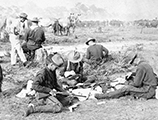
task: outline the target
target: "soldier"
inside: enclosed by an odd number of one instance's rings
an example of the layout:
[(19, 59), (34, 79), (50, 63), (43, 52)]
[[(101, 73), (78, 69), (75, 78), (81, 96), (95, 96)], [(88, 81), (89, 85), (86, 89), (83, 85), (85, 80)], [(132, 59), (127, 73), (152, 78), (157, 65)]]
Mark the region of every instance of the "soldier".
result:
[(104, 46), (97, 44), (96, 45), (96, 40), (93, 38), (89, 38), (87, 42), (86, 41), (86, 45), (90, 46), (87, 48), (86, 61), (85, 62), (89, 63), (89, 64), (94, 66), (95, 67), (101, 63), (102, 63), (104, 59), (106, 61), (108, 57), (109, 52), (108, 49), (107, 50)]
[(84, 63), (82, 59), (83, 59), (83, 55), (79, 52), (75, 50), (71, 51), (67, 54), (67, 61), (65, 61), (62, 68), (60, 72), (60, 77), (61, 77), (60, 79), (61, 83), (65, 83), (66, 84), (70, 87), (75, 87), (77, 83), (90, 83), (95, 82), (96, 77), (94, 76), (86, 77), (88, 76), (84, 74), (83, 69), (83, 65)]
[(29, 28), (32, 28), (28, 30), (25, 35), (25, 42), (22, 46), (24, 53), (29, 53), (30, 60), (33, 60), (34, 59), (35, 51), (40, 48), (42, 48), (42, 45), (41, 45), (45, 40), (45, 38), (46, 40), (44, 31), (40, 26), (39, 28), (38, 22), (39, 24), (39, 19), (36, 17), (35, 17), (30, 21), (32, 22), (32, 26)]
[(33, 113), (40, 112), (49, 112), (54, 113), (61, 112), (63, 107), (63, 106), (70, 105), (71, 103), (72, 98), (64, 95), (61, 95), (55, 94), (55, 91), (59, 92), (63, 92), (68, 93), (60, 87), (57, 81), (56, 72), (57, 69), (62, 66), (62, 65), (64, 61), (62, 57), (58, 54), (54, 53), (55, 54), (50, 54), (47, 58), (47, 67), (46, 67), (40, 71), (39, 71), (35, 77), (34, 81), (32, 85), (32, 89), (36, 91), (36, 93), (35, 97), (36, 97), (35, 101), (32, 101), (30, 105), (29, 103), (28, 109), (26, 111), (25, 116), (27, 116)]
[(126, 77), (128, 81), (124, 87), (112, 92), (107, 93), (103, 94), (97, 94), (94, 96), (98, 99), (102, 99), (119, 98), (128, 95), (130, 95), (134, 97), (135, 98), (141, 98), (148, 99), (155, 98), (156, 88), (157, 84), (157, 80), (152, 68), (144, 59), (142, 56), (136, 54), (134, 57), (133, 57), (131, 65), (132, 64), (138, 65), (137, 66), (136, 72), (132, 73), (133, 74), (129, 75)]
[(80, 52), (76, 51), (70, 51), (67, 56), (67, 58), (68, 60), (64, 62), (63, 67), (64, 68), (60, 71), (60, 75), (65, 78), (68, 78), (66, 79), (62, 79), (66, 81), (62, 81), (65, 82), (69, 85), (71, 86), (71, 85), (73, 86), (78, 83), (80, 82), (84, 82), (82, 81), (83, 77), (83, 62), (82, 60), (83, 56)]
[(11, 64), (12, 66), (16, 65), (17, 61), (17, 56), (18, 54), (20, 58), (23, 63), (23, 64), (25, 67), (27, 63), (28, 63), (22, 49), (21, 44), (21, 40), (23, 39), (25, 32), (26, 29), (28, 29), (27, 20), (27, 15), (26, 13), (22, 13), (19, 15), (19, 19), (15, 19), (15, 21), (12, 21), (12, 24), (6, 28), (10, 31), (8, 31), (9, 35), (9, 39), (11, 43)]

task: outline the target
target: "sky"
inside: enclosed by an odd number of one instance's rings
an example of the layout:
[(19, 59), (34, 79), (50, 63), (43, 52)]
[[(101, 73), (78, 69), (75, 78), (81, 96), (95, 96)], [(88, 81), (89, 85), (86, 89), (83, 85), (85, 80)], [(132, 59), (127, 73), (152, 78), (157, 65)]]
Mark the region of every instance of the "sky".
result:
[(8, 6), (12, 5), (21, 6), (25, 4), (30, 1), (35, 3), (38, 6), (42, 8), (60, 6), (64, 6), (68, 8), (70, 8), (74, 7), (76, 3), (80, 2), (88, 6), (92, 5), (93, 4), (98, 7), (104, 8), (105, 9), (109, 12), (114, 12), (123, 16), (128, 14), (128, 15), (137, 13), (139, 17), (140, 16), (143, 14), (143, 16), (150, 17), (154, 17), (154, 14), (158, 14), (158, 0), (0, 0), (0, 5), (4, 6)]
[(79, 2), (89, 5), (95, 4), (97, 7), (101, 7), (103, 8), (107, 7), (109, 9), (117, 10), (122, 11), (126, 9), (126, 8), (133, 7), (133, 9), (134, 9), (139, 6), (140, 7), (146, 9), (152, 9), (153, 6), (158, 6), (158, 0), (0, 0), (0, 5), (8, 6), (13, 5), (17, 5), (17, 6), (26, 4), (28, 1), (32, 1), (38, 5), (38, 6), (42, 7), (46, 8), (44, 7), (53, 6), (51, 7), (58, 6), (65, 6), (69, 8), (73, 7), (75, 4)]

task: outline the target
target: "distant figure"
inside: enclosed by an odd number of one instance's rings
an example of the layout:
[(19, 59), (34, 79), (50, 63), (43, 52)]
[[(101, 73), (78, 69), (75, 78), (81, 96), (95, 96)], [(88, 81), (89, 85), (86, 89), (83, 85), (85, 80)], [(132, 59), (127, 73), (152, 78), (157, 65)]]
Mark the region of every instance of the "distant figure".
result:
[(42, 48), (42, 44), (45, 40), (45, 38), (46, 40), (44, 31), (41, 27), (40, 28), (38, 24), (39, 22), (38, 18), (34, 17), (36, 18), (34, 18), (31, 20), (32, 24), (32, 25), (28, 31), (26, 32), (25, 37), (25, 42), (22, 46), (24, 53), (28, 53), (28, 56), (31, 57), (27, 59), (29, 60), (33, 60), (35, 55), (35, 51), (40, 48)]
[(1, 65), (0, 66), (0, 92), (2, 92), (2, 85), (3, 77), (3, 73)]
[(137, 65), (137, 67), (136, 72), (133, 73), (127, 76), (126, 77), (127, 82), (125, 86), (115, 91), (103, 94), (97, 94), (94, 96), (98, 99), (113, 99), (122, 97), (127, 95), (134, 96), (132, 97), (139, 99), (137, 98), (141, 98), (148, 99), (155, 98), (157, 83), (156, 77), (151, 66), (146, 62), (142, 56), (136, 54), (131, 61), (132, 61), (133, 64)]
[(86, 59), (89, 61), (85, 61), (91, 65), (95, 66), (98, 65), (103, 62), (106, 61), (106, 60), (108, 57), (109, 52), (108, 49), (107, 50), (104, 46), (97, 44), (96, 45), (96, 40), (93, 38), (89, 38), (87, 42), (86, 41), (86, 45), (90, 46), (87, 48), (86, 57)]
[(19, 19), (15, 19), (15, 21), (11, 21), (11, 24), (7, 26), (7, 30), (9, 34), (9, 39), (11, 43), (11, 64), (12, 66), (16, 65), (17, 61), (17, 56), (18, 54), (20, 58), (23, 63), (24, 66), (26, 66), (27, 62), (26, 58), (23, 52), (21, 45), (22, 40), (25, 34), (25, 30), (28, 29), (27, 20), (27, 15), (26, 13), (22, 13), (19, 15)]

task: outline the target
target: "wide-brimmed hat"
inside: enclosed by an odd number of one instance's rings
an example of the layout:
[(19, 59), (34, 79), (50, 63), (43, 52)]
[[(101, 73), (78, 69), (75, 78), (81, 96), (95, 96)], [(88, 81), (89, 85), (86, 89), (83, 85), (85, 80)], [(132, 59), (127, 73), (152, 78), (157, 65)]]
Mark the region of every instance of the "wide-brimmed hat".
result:
[(39, 22), (39, 19), (36, 17), (35, 17), (30, 20), (33, 22)]
[(96, 40), (93, 38), (88, 38), (87, 42), (86, 40), (86, 45), (89, 45), (90, 40), (91, 41), (95, 42)]
[(76, 51), (70, 51), (67, 56), (68, 60), (73, 63), (76, 63), (81, 61), (83, 57), (83, 56), (80, 52)]
[(23, 18), (27, 19), (28, 15), (26, 13), (22, 13), (18, 16), (21, 18)]
[(49, 56), (47, 58), (47, 62), (52, 63), (57, 66), (59, 67), (63, 65), (64, 61), (64, 60), (60, 54), (58, 53), (52, 53), (54, 54), (49, 54)]

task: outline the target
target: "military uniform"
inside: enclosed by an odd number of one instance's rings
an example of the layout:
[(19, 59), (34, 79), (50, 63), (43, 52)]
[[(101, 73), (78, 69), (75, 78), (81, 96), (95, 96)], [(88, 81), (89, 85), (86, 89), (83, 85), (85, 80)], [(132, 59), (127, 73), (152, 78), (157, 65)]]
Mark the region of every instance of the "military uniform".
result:
[(16, 20), (16, 19), (11, 22), (13, 23), (7, 26), (7, 31), (9, 34), (9, 39), (11, 43), (11, 65), (12, 65), (16, 64), (17, 60), (17, 54), (18, 54), (22, 62), (25, 63), (27, 61), (25, 56), (23, 52), (23, 50), (21, 46), (21, 40), (23, 37), (25, 33), (25, 29), (26, 30), (28, 26), (27, 25), (27, 21), (26, 21), (23, 23), (18, 20)]
[(133, 81), (128, 83), (130, 84), (124, 87), (113, 92), (111, 92), (104, 94), (96, 94), (96, 96), (95, 97), (99, 99), (106, 99), (113, 98), (117, 98), (127, 95), (132, 95), (134, 97), (139, 98), (143, 98), (147, 99), (154, 98), (155, 96), (156, 88), (157, 84), (157, 80), (152, 68), (149, 64), (143, 61), (141, 61), (138, 65), (137, 69), (136, 70), (136, 74)]
[[(31, 26), (31, 30), (30, 28), (27, 32), (26, 30), (25, 38), (24, 38), (26, 42), (24, 42), (26, 43), (22, 45), (22, 47), (24, 51), (24, 53), (29, 53), (31, 57), (32, 57), (31, 59), (33, 60), (35, 54), (35, 50), (36, 50), (42, 47), (42, 46), (41, 44), (45, 41), (46, 37), (45, 39), (45, 34), (43, 29), (37, 25), (35, 26)], [(33, 55), (31, 56), (31, 51)]]
[(106, 62), (106, 59), (108, 56), (109, 51), (103, 46), (98, 44), (93, 44), (95, 45), (90, 46), (87, 48), (87, 52), (86, 57), (88, 60), (87, 62), (94, 67), (91, 68), (94, 68), (105, 60)]
[(62, 95), (51, 96), (49, 93), (51, 90), (55, 89), (57, 91), (62, 92), (66, 92), (58, 85), (56, 75), (56, 71), (52, 71), (46, 67), (46, 68), (38, 72), (32, 85), (32, 89), (36, 91), (37, 92), (36, 95), (35, 99), (32, 101), (30, 102), (35, 106), (33, 112), (49, 112), (56, 113), (61, 111), (63, 106), (65, 106), (71, 104), (71, 97), (69, 97)]

